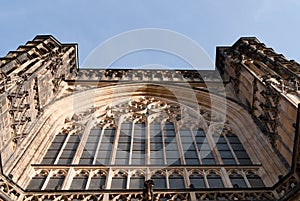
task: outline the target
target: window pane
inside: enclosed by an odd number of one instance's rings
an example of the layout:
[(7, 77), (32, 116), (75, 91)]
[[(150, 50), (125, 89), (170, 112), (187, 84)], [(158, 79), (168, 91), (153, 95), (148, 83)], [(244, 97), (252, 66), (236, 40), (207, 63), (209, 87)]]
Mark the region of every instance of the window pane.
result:
[(42, 161), (41, 164), (54, 164), (55, 161), (57, 156), (58, 155), (61, 148), (62, 147), (65, 140), (67, 136), (68, 135), (63, 134), (59, 134), (55, 136), (55, 138), (52, 143)]
[(62, 154), (59, 159), (58, 164), (71, 164), (72, 162), (72, 160), (76, 152), (78, 145), (80, 141), (80, 136), (78, 135), (71, 135), (62, 153)]
[(74, 190), (77, 189), (85, 189), (85, 188), (87, 181), (88, 178), (86, 177), (74, 177), (71, 184), (70, 189)]
[(264, 183), (263, 182), (259, 176), (254, 174), (255, 173), (248, 173), (247, 178), (249, 182), (252, 187), (265, 187)]
[(46, 187), (46, 190), (57, 190), (61, 189), (64, 179), (64, 177), (51, 177)]
[(199, 175), (192, 175), (188, 178), (190, 179), (190, 184), (194, 186), (194, 188), (205, 188), (205, 182), (203, 177)]
[(92, 177), (89, 185), (89, 189), (104, 189), (105, 185), (106, 177), (104, 176), (100, 177)]
[(102, 164), (103, 165), (108, 165), (110, 162), (111, 153), (112, 149), (113, 141), (114, 143), (115, 128), (106, 128), (104, 131), (104, 133), (100, 143), (100, 146), (98, 150), (97, 160), (96, 161), (96, 165)]
[(185, 188), (184, 180), (183, 177), (179, 176), (170, 176), (169, 179), (170, 188), (175, 189), (180, 189)]
[(111, 189), (126, 189), (126, 184), (127, 180), (126, 177), (114, 177), (112, 178)]
[(233, 187), (236, 188), (243, 188), (247, 187), (246, 182), (245, 182), (243, 177), (242, 176), (237, 174), (232, 174), (234, 175), (230, 175), (230, 179)]
[(208, 183), (210, 188), (222, 188), (224, 187), (221, 177), (215, 174), (212, 174), (207, 176)]
[(152, 180), (153, 178), (154, 184), (154, 189), (166, 189), (166, 180), (164, 176), (157, 174), (151, 177)]
[(36, 177), (32, 178), (28, 186), (27, 185), (27, 189), (34, 190), (40, 190), (42, 187), (46, 179), (46, 177)]
[(145, 181), (144, 177), (132, 177), (130, 180), (130, 189), (137, 189), (142, 188), (144, 187), (144, 183)]
[(254, 187), (265, 187), (265, 186), (262, 180), (258, 177), (256, 178), (248, 178), (248, 180), (251, 186)]

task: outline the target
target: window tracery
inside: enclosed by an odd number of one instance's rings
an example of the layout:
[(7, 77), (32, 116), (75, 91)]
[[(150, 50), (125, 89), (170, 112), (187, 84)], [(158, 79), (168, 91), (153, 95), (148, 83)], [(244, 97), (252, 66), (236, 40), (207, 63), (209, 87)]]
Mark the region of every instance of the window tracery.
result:
[[(237, 136), (232, 133), (229, 125), (225, 124), (225, 128), (219, 128), (219, 123), (212, 123), (211, 120), (218, 121), (218, 116), (210, 114), (208, 109), (203, 108), (197, 118), (195, 112), (186, 106), (166, 100), (149, 97), (134, 97), (127, 103), (120, 103), (108, 106), (96, 106), (75, 114), (65, 121), (65, 125), (55, 137), (42, 160), (40, 165), (49, 166), (51, 174), (45, 179), (37, 174), (32, 180), (39, 181), (34, 185), (30, 183), (27, 188), (33, 188), (42, 190), (53, 189), (106, 189), (136, 189), (143, 188), (143, 183), (148, 177), (155, 181), (154, 189), (214, 188), (233, 187), (256, 186), (263, 186), (258, 175), (245, 172), (238, 173), (239, 167), (236, 168), (236, 172), (228, 172), (221, 170), (223, 164), (232, 165), (244, 165), (256, 168)], [(66, 173), (73, 166), (77, 167), (70, 184), (64, 185), (65, 174), (53, 174), (51, 167), (57, 164), (66, 165)], [(156, 171), (149, 172), (145, 169), (156, 167)], [(229, 178), (231, 185), (225, 182), (225, 177)], [(142, 170), (138, 172), (132, 171), (138, 169)], [(158, 171), (161, 167), (165, 170)], [(43, 187), (39, 183), (44, 182)], [(41, 170), (37, 167), (37, 171)]]

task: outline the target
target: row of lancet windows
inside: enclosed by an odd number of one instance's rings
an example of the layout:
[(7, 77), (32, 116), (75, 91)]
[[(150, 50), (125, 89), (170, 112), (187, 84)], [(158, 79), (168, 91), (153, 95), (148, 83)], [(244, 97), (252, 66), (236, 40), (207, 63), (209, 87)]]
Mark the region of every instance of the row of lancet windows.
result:
[[(107, 181), (107, 174), (103, 171), (99, 171), (90, 176), (88, 172), (81, 171), (74, 176), (68, 187), (63, 188), (64, 182), (66, 176), (65, 172), (59, 172), (50, 175), (45, 172), (42, 172), (34, 177), (32, 179), (27, 188), (29, 190), (59, 190), (64, 189), (79, 190), (88, 189), (92, 190), (107, 189), (139, 189), (143, 188), (145, 179), (144, 175), (139, 173), (133, 174), (129, 176), (124, 172), (120, 171), (112, 176), (110, 185)], [(173, 189), (196, 188), (225, 188), (224, 181), (221, 176), (219, 176), (218, 172), (213, 171), (209, 171), (206, 173), (199, 171), (192, 172), (184, 179), (182, 172), (173, 171), (168, 173), (170, 175), (166, 176), (166, 171), (158, 171), (151, 176), (155, 184), (154, 189)], [(234, 172), (228, 173), (232, 188), (264, 187), (264, 184), (260, 178), (252, 170), (247, 172), (240, 173)], [(187, 186), (185, 181), (185, 180), (187, 180)]]
[[(195, 130), (183, 127), (176, 131), (173, 123), (167, 122), (163, 124), (155, 122), (149, 125), (149, 129), (144, 123), (122, 123), (118, 136), (116, 128), (105, 128), (95, 127), (90, 130), (88, 137), (83, 141), (83, 134), (65, 134), (61, 133), (56, 136), (41, 163), (44, 164), (66, 164), (99, 165), (213, 165), (217, 164), (236, 165), (253, 165), (248, 155), (238, 137), (232, 133), (216, 135), (209, 139), (201, 128)], [(74, 155), (79, 155), (81, 160), (74, 162)], [(83, 151), (78, 150), (79, 146), (84, 146)], [(113, 151), (114, 143), (118, 149)]]

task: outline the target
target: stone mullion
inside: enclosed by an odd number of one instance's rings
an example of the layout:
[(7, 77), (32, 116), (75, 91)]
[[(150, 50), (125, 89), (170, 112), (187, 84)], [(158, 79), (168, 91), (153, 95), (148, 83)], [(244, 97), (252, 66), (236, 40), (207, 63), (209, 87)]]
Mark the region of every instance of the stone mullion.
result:
[(79, 143), (76, 151), (71, 164), (77, 164), (79, 163), (80, 157), (82, 154), (87, 140), (91, 129), (93, 124), (94, 124), (94, 121), (89, 121), (89, 122), (85, 128), (81, 139)]
[(250, 182), (248, 180), (246, 173), (243, 171), (241, 171), (241, 175), (242, 175), (247, 186), (248, 187), (250, 188), (251, 186)]
[(170, 188), (169, 179), (169, 172), (167, 169), (165, 172), (166, 182), (166, 186), (168, 190)]
[(69, 141), (70, 135), (71, 134), (67, 134), (67, 136), (63, 144), (63, 145), (60, 150), (59, 153), (56, 158), (54, 164), (57, 164), (61, 155), (62, 155), (63, 151), (66, 146), (68, 141)]
[(177, 123), (174, 122), (173, 125), (174, 123), (174, 130), (177, 142), (178, 150), (180, 158), (181, 164), (186, 164), (184, 155), (184, 151), (183, 149), (180, 135)]
[(161, 124), (160, 128), (162, 137), (162, 143), (163, 153), (164, 165), (167, 165), (166, 153), (165, 146), (165, 139), (164, 132), (162, 124)]
[(230, 179), (228, 173), (224, 167), (221, 167), (220, 174), (221, 177), (223, 181), (225, 188), (228, 187), (226, 188), (231, 188), (233, 187)]
[(193, 145), (194, 143), (195, 148), (198, 158), (198, 159), (201, 165), (202, 163), (203, 165), (202, 161), (199, 149), (198, 148), (198, 147), (195, 135), (192, 129), (190, 129), (191, 134), (193, 141)]
[(135, 120), (132, 124), (131, 134), (130, 145), (129, 157), (128, 164), (131, 165), (132, 157), (133, 148), (134, 138), (134, 127), (136, 122)]
[(145, 171), (145, 180), (147, 180), (151, 179), (151, 175), (152, 177), (151, 172), (150, 168), (147, 167)]
[[(208, 179), (207, 179), (207, 175), (209, 174), (209, 170), (206, 171), (202, 171), (203, 174), (204, 182), (207, 188), (211, 188), (209, 187)], [(208, 173), (208, 174), (207, 173)]]
[(228, 140), (226, 135), (225, 134), (221, 134), (223, 135), (228, 146), (237, 164), (240, 164), (238, 159), (232, 147), (231, 146), (230, 142)]
[(213, 138), (211, 133), (210, 135), (209, 133), (211, 132), (207, 132), (206, 134), (206, 138), (208, 143), (215, 158), (216, 159), (216, 163), (219, 164), (223, 164), (223, 162), (219, 152), (217, 148), (216, 143)]
[[(120, 133), (122, 121), (124, 119), (120, 118), (118, 124), (117, 128), (116, 128), (114, 140), (111, 153), (111, 157), (109, 165), (110, 164), (112, 165), (115, 164), (115, 159), (117, 150), (118, 144)], [(103, 129), (104, 131), (104, 128)]]
[(185, 167), (183, 170), (183, 176), (185, 184), (185, 185), (188, 189), (190, 184), (189, 177), (189, 173), (187, 169)]
[(85, 190), (88, 190), (91, 180), (91, 179), (93, 175), (93, 170), (89, 170), (89, 174), (85, 188)]
[(71, 184), (72, 181), (74, 176), (75, 176), (75, 171), (73, 167), (70, 167), (68, 171), (66, 176), (65, 177), (64, 181), (62, 185), (62, 188), (60, 189), (64, 190), (68, 190), (70, 188)]
[(111, 189), (112, 177), (114, 176), (114, 172), (111, 167), (110, 169), (109, 167), (108, 173), (106, 177), (106, 180), (105, 189)]
[(150, 126), (149, 119), (147, 119), (146, 125), (145, 136), (146, 134), (145, 139), (145, 163), (146, 165), (150, 165), (150, 150), (151, 152), (150, 147), (150, 138), (151, 140), (150, 131)]
[(130, 170), (125, 170), (127, 171), (127, 175), (125, 176), (127, 176), (126, 183), (126, 189), (129, 189), (130, 187), (130, 180), (132, 175), (132, 171)]
[(43, 186), (42, 184), (41, 190), (45, 190), (46, 187), (52, 175), (52, 171), (53, 172), (51, 169), (47, 176), (46, 181), (45, 179)]
[(104, 129), (105, 128), (101, 129), (101, 132), (99, 140), (96, 148), (94, 158), (92, 164), (95, 165), (97, 160), (97, 155), (98, 157), (100, 147), (101, 145), (102, 139), (104, 135)]

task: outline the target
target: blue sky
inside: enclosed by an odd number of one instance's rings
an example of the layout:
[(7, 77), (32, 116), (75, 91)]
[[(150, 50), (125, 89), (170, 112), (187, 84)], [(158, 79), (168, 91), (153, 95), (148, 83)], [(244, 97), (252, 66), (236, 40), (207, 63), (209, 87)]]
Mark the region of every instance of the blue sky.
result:
[[(115, 35), (132, 30), (146, 28), (158, 28), (171, 30), (187, 36), (198, 43), (214, 61), (216, 46), (231, 45), (241, 36), (255, 36), (279, 53), (283, 54), (289, 59), (294, 59), (300, 62), (300, 11), (300, 0), (294, 0), (217, 0), (213, 1), (205, 0), (176, 0), (167, 0), (163, 1), (155, 0), (150, 1), (142, 0), (110, 0), (105, 1), (101, 0), (82, 1), (74, 0), (60, 0), (44, 1), (38, 0), (16, 1), (1, 1), (0, 14), (1, 23), (0, 56), (5, 56), (8, 51), (16, 49), (20, 45), (40, 34), (51, 34), (63, 43), (73, 42), (79, 44), (79, 59), (80, 65), (94, 48)], [(174, 56), (163, 53), (146, 51), (142, 54), (138, 52), (124, 57), (115, 62), (115, 65), (124, 65), (128, 66), (143, 65), (151, 63), (158, 63), (164, 65), (185, 65), (184, 61)]]

